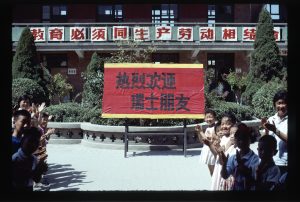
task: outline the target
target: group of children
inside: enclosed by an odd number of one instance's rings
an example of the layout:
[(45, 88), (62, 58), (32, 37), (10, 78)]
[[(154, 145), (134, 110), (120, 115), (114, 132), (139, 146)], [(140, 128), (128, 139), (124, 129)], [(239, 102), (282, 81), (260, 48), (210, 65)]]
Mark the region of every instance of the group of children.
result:
[[(272, 190), (285, 189), (287, 174), (287, 124), (288, 120), (287, 111), (287, 91), (279, 91), (274, 96), (273, 103), (276, 110), (276, 114), (268, 119), (262, 119), (262, 127), (265, 129), (258, 141), (258, 155), (250, 149), (250, 144), (257, 140), (252, 135), (250, 128), (243, 123), (237, 121), (236, 117), (232, 113), (227, 113), (222, 116), (221, 121), (217, 121), (215, 112), (211, 110), (205, 111), (205, 121), (208, 125), (204, 133), (201, 126), (197, 125), (195, 129), (199, 139), (203, 146), (200, 157), (200, 162), (208, 165), (209, 170), (212, 177), (211, 190)], [(30, 99), (26, 96), (22, 96), (19, 100), (19, 108), (16, 108), (13, 114), (12, 149), (12, 185), (14, 190), (29, 191), (33, 191), (33, 184), (41, 181), (43, 175), (47, 170), (46, 157), (47, 159), (46, 147), (47, 141), (55, 131), (54, 129), (48, 129), (47, 125), (49, 118), (49, 114), (41, 111), (45, 108), (44, 103), (40, 106), (30, 105)]]
[[(209, 170), (212, 177), (211, 190), (276, 190), (285, 188), (287, 173), (287, 151), (284, 146), (287, 144), (287, 124), (285, 127), (285, 131), (279, 128), (280, 121), (274, 122), (266, 121), (262, 120), (262, 126), (266, 132), (259, 137), (257, 150), (258, 155), (250, 149), (250, 144), (255, 142), (256, 138), (246, 124), (238, 122), (233, 114), (227, 113), (223, 115), (219, 123), (216, 119), (216, 113), (210, 109), (205, 112), (205, 121), (208, 126), (204, 133), (201, 126), (197, 125), (195, 129), (199, 139), (203, 144), (200, 156), (200, 162), (208, 165)], [(287, 91), (280, 91), (275, 95), (273, 100), (274, 106), (277, 111), (276, 118), (287, 122)], [(278, 151), (280, 151), (281, 162), (285, 159), (285, 167), (276, 162)], [(269, 133), (273, 131), (278, 137)], [(278, 138), (281, 142), (278, 145)]]
[[(39, 105), (30, 104), (30, 98), (25, 95), (20, 97), (18, 102), (19, 106), (14, 109), (12, 124), (12, 189), (20, 191), (32, 191), (34, 184), (37, 185), (41, 184), (43, 176), (48, 168), (46, 161), (47, 158), (46, 145), (50, 137), (55, 131), (54, 129), (47, 129), (47, 125), (49, 118), (49, 114), (41, 111), (45, 108), (45, 104)], [(44, 180), (43, 185), (48, 184)]]

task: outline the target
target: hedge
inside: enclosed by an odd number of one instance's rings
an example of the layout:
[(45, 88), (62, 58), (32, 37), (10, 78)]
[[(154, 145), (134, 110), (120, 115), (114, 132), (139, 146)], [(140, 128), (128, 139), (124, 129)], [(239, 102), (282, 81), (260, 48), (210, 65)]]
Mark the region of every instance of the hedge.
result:
[(48, 99), (47, 98), (43, 89), (37, 82), (31, 79), (25, 78), (16, 78), (18, 79), (13, 79), (12, 86), (12, 106), (14, 106), (18, 104), (17, 102), (18, 102), (19, 97), (24, 95), (28, 95), (33, 103), (39, 103), (39, 104), (46, 101)]
[(275, 111), (273, 104), (273, 98), (276, 93), (280, 90), (285, 89), (286, 91), (286, 84), (278, 79), (275, 79), (263, 85), (253, 96), (252, 102), (254, 107), (254, 114), (257, 118), (268, 117), (274, 115)]

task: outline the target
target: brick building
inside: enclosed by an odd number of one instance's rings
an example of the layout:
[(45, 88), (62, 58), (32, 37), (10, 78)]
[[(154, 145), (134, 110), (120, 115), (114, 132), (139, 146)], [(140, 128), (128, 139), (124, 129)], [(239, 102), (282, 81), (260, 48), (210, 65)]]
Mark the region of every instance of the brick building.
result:
[(245, 72), (249, 71), (250, 54), (253, 49), (253, 29), (256, 25), (260, 11), (265, 6), (271, 14), (274, 24), (274, 32), (281, 54), (286, 62), (287, 50), (287, 10), (285, 5), (281, 4), (219, 4), (215, 5), (207, 4), (152, 4), (147, 4), (18, 4), (14, 5), (12, 30), (13, 52), (15, 51), (19, 37), (24, 27), (29, 26), (35, 38), (39, 59), (50, 71), (52, 75), (59, 73), (68, 76), (68, 81), (74, 86), (75, 91), (71, 97), (82, 91), (83, 84), (81, 75), (90, 61), (92, 53), (96, 51), (105, 56), (118, 49), (115, 42), (119, 40), (140, 40), (140, 49), (152, 44), (156, 46), (157, 50), (152, 56), (152, 62), (169, 63), (202, 63), (206, 67), (215, 69), (215, 74), (224, 69), (239, 72)]

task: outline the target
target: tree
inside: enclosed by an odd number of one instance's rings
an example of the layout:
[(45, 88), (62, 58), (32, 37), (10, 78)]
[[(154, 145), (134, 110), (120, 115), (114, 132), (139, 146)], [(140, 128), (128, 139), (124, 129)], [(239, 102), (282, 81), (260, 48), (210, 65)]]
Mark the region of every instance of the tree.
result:
[(50, 84), (49, 85), (49, 96), (52, 103), (54, 103), (54, 99), (55, 99), (57, 95), (59, 99), (59, 103), (61, 103), (63, 98), (64, 97), (69, 94), (69, 93), (73, 91), (73, 86), (66, 81), (67, 78), (65, 78), (59, 73), (57, 74), (55, 74), (52, 79)]
[(119, 41), (121, 42), (117, 42), (119, 49), (118, 51), (112, 53), (112, 57), (108, 58), (109, 59), (105, 62), (116, 63), (142, 63), (151, 62), (151, 55), (156, 51), (156, 47), (152, 45), (151, 46), (147, 46), (147, 48), (141, 48), (139, 42), (125, 41)]
[(260, 78), (266, 82), (271, 81), (272, 77), (282, 77), (281, 71), (283, 66), (282, 63), (282, 59), (279, 54), (279, 49), (274, 36), (273, 26), (272, 19), (269, 12), (265, 8), (260, 12), (259, 21), (257, 26), (256, 37), (254, 44), (254, 50), (251, 55), (251, 70), (255, 78)]
[(92, 56), (91, 60), (87, 67), (87, 70), (81, 75), (84, 81), (83, 92), (83, 97), (82, 101), (83, 105), (91, 107), (98, 106), (100, 109), (102, 105), (102, 101), (104, 82), (104, 63), (143, 63), (151, 61), (151, 53), (155, 52), (156, 48), (153, 46), (149, 46), (143, 49), (138, 46), (141, 45), (137, 42), (125, 41), (127, 42), (117, 42), (119, 50), (111, 54), (112, 56), (108, 58), (102, 58), (95, 52)]
[(19, 104), (18, 101), (19, 97), (24, 95), (28, 95), (33, 103), (41, 103), (45, 101), (46, 97), (45, 93), (41, 86), (35, 81), (31, 79), (25, 78), (16, 78), (18, 79), (13, 79), (12, 84), (12, 106), (18, 105)]
[(36, 47), (34, 42), (34, 38), (30, 31), (30, 30), (27, 26), (22, 32), (17, 46), (16, 48), (16, 52), (13, 59), (12, 66), (13, 79), (18, 78), (24, 78), (37, 79), (35, 78), (37, 71), (36, 66), (38, 63), (37, 58)]
[[(46, 97), (48, 97), (49, 93), (47, 86), (50, 82), (51, 75), (50, 74), (47, 69), (39, 64), (33, 35), (31, 34), (30, 30), (27, 26), (22, 32), (16, 48), (16, 52), (13, 58), (12, 67), (12, 73), (13, 79), (22, 78), (26, 78), (31, 79), (35, 81), (42, 87), (46, 94)], [(44, 100), (47, 101), (49, 100)]]
[(84, 106), (91, 107), (98, 106), (100, 109), (101, 105), (101, 102), (103, 93), (104, 75), (104, 59), (99, 56), (95, 51), (92, 56), (91, 60), (87, 67), (86, 71), (82, 74), (82, 77), (84, 81), (82, 102)]
[(273, 26), (272, 19), (268, 11), (264, 8), (259, 15), (259, 19), (256, 31), (256, 38), (254, 44), (254, 50), (251, 54), (250, 69), (246, 79), (247, 88), (243, 94), (243, 99), (246, 104), (252, 105), (251, 101), (253, 95), (261, 86), (269, 81), (274, 77), (283, 78), (284, 74), (282, 73), (284, 72), (282, 63), (282, 59), (279, 54), (279, 49), (276, 43), (274, 36)]

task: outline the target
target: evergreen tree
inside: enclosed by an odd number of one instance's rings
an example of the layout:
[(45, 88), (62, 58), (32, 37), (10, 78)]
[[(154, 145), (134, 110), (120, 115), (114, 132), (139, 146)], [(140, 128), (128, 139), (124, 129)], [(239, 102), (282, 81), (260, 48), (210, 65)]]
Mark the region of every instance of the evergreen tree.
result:
[(95, 52), (94, 52), (91, 59), (90, 63), (88, 64), (87, 69), (82, 75), (84, 82), (82, 100), (82, 102), (84, 106), (93, 107), (98, 106), (96, 107), (101, 107), (102, 101), (103, 90), (104, 78), (104, 60)]
[(34, 80), (42, 87), (45, 92), (47, 98), (46, 102), (48, 103), (49, 101), (48, 97), (49, 95), (49, 91), (47, 87), (47, 86), (50, 82), (51, 78), (51, 76), (48, 70), (44, 67), (39, 64), (37, 54), (36, 47), (34, 42), (34, 38), (30, 31), (30, 30), (27, 26), (22, 32), (18, 42), (18, 44), (16, 48), (16, 52), (13, 59), (12, 66), (12, 73), (13, 79), (22, 78), (26, 78)]
[(18, 42), (18, 44), (16, 48), (16, 52), (13, 59), (12, 66), (13, 79), (20, 78), (38, 79), (36, 77), (37, 70), (36, 67), (38, 63), (37, 58), (36, 47), (34, 42), (34, 38), (30, 31), (30, 30), (27, 26), (22, 32)]
[(269, 12), (264, 8), (263, 8), (259, 16), (259, 19), (256, 31), (256, 38), (254, 44), (254, 49), (251, 55), (250, 67), (249, 72), (246, 79), (246, 89), (242, 96), (243, 102), (248, 105), (252, 105), (252, 98), (255, 92), (257, 92), (261, 87), (263, 85), (271, 80), (276, 77), (281, 78), (284, 76), (283, 71), (282, 59), (279, 54), (279, 49), (274, 36), (273, 26), (272, 19)]
[(282, 63), (282, 59), (279, 54), (279, 49), (274, 36), (273, 26), (272, 19), (269, 12), (265, 8), (260, 12), (259, 21), (257, 26), (256, 37), (254, 44), (254, 50), (251, 55), (251, 66), (250, 71), (253, 76), (267, 82), (271, 80), (274, 77), (281, 77)]

